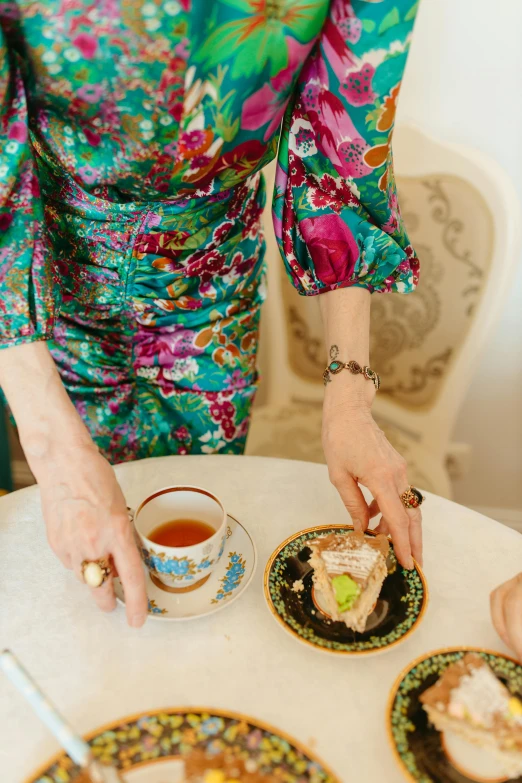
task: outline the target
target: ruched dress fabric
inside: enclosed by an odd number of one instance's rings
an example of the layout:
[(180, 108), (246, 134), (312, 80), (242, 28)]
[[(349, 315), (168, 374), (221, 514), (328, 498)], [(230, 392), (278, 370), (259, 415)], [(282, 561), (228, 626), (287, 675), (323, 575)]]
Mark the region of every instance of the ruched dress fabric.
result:
[(418, 279), (418, 263), (400, 217), (390, 148), (396, 105), (418, 4), (412, 0), (44, 0), (0, 0), (0, 348), (46, 339), (68, 392), (102, 452), (114, 462), (175, 453), (239, 453), (243, 450), (257, 381), (256, 358), (260, 309), (264, 296), (264, 242), (260, 219), (266, 197), (261, 169), (278, 154), (273, 223), (290, 279), (302, 294), (312, 295), (355, 284), (377, 292), (413, 290)]

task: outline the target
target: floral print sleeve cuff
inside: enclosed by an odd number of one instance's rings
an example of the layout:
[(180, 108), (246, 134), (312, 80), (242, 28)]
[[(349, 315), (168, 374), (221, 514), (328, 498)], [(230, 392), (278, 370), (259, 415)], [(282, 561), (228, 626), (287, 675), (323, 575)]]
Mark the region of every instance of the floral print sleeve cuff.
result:
[(43, 213), (34, 161), (30, 147), (24, 83), (19, 69), (15, 66), (16, 54), (9, 51), (3, 33), (0, 27), (0, 348), (50, 338), (53, 330), (54, 298), (52, 268), (45, 236)]
[(399, 210), (392, 161), (391, 142), (396, 106), (418, 0), (397, 0), (375, 3), (364, 0), (334, 0), (320, 37), (302, 69), (293, 98), (285, 114), (281, 139), (274, 199), (274, 222), (279, 244), (291, 279), (301, 294), (310, 295), (349, 286), (361, 286), (372, 292), (411, 292), (418, 282), (418, 261), (408, 239)]

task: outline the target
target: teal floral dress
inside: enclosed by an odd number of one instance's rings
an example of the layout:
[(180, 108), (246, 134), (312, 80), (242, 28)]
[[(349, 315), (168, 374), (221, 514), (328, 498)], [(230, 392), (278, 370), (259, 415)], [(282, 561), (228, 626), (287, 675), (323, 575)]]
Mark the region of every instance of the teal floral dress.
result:
[(390, 147), (396, 105), (417, 5), (414, 0), (43, 0), (0, 0), (0, 345), (7, 347), (46, 339), (69, 394), (102, 451), (114, 462), (164, 454), (240, 452), (244, 445), (256, 382), (256, 351), (260, 310), (264, 295), (264, 241), (260, 220), (265, 199), (262, 168), (278, 154), (274, 207), (275, 230), (290, 278), (301, 294), (312, 295), (355, 284), (376, 292), (413, 290), (419, 265), (405, 232), (398, 207)]

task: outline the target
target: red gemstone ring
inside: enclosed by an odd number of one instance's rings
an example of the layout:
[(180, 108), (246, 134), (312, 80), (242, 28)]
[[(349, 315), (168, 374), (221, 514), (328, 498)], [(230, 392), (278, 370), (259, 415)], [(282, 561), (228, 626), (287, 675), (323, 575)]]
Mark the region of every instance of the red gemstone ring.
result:
[(419, 490), (412, 486), (411, 486), (401, 494), (400, 498), (403, 504), (407, 508), (418, 508), (422, 504), (425, 499)]

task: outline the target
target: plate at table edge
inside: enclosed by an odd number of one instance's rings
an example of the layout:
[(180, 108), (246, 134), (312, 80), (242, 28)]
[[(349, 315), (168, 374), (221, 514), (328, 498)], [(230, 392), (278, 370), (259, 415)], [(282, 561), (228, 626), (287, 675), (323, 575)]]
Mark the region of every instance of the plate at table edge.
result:
[[(349, 525), (334, 524), (328, 525), (316, 526), (302, 530), (290, 536), (277, 547), (270, 557), (265, 568), (263, 585), (265, 600), (272, 615), (281, 627), (295, 639), (323, 653), (350, 656), (376, 655), (383, 653), (406, 640), (419, 626), (425, 614), (429, 599), (429, 594), (427, 582), (423, 572), (418, 563), (414, 561), (415, 567), (411, 573), (404, 569), (397, 563), (397, 568), (401, 568), (407, 579), (408, 572), (416, 575), (422, 588), (422, 602), (414, 622), (400, 637), (387, 644), (378, 646), (371, 646), (366, 649), (334, 649), (320, 645), (303, 637), (284, 620), (276, 609), (270, 592), (269, 581), (273, 565), (283, 549), (300, 537), (306, 536), (310, 539), (317, 537), (308, 534), (324, 535), (328, 531), (340, 531), (353, 532), (354, 528)], [(365, 533), (370, 536), (376, 536), (375, 531), (369, 530)], [(389, 538), (390, 550), (393, 553), (393, 544)]]
[[(438, 656), (460, 656), (455, 661), (470, 651), (485, 656), (489, 656), (486, 662), (491, 663), (491, 658), (504, 661), (508, 664), (508, 669), (518, 668), (520, 679), (520, 688), (519, 693), (522, 698), (522, 664), (511, 656), (485, 648), (469, 646), (464, 645), (437, 649), (419, 656), (412, 661), (402, 670), (393, 683), (387, 702), (386, 713), (386, 727), (387, 737), (394, 757), (405, 779), (413, 783), (430, 783), (435, 781), (425, 773), (417, 772), (419, 776), (424, 774), (423, 778), (416, 776), (410, 771), (397, 746), (397, 741), (394, 736), (392, 723), (394, 706), (400, 688), (409, 673), (422, 663)], [(467, 774), (461, 769), (454, 767), (461, 776), (462, 783), (482, 783), (477, 778), (463, 776)], [(519, 783), (522, 777), (515, 778), (502, 777), (502, 783)], [(409, 749), (408, 737), (413, 733), (409, 730), (402, 743)], [(439, 676), (446, 667), (454, 661), (444, 661), (445, 665), (436, 672)], [(436, 729), (431, 728), (430, 732), (441, 735)], [(412, 752), (414, 762), (416, 757), (411, 750), (402, 753)], [(446, 754), (446, 759), (451, 763), (451, 759)], [(449, 779), (441, 783), (452, 783)]]
[[(247, 736), (260, 742), (250, 748), (246, 739), (243, 750), (248, 750), (253, 755), (262, 742), (270, 742), (274, 737), (277, 742), (287, 743), (289, 747), (290, 764), (295, 753), (311, 764), (316, 783), (342, 783), (339, 779), (321, 759), (303, 743), (295, 739), (290, 735), (267, 723), (234, 711), (193, 706), (158, 709), (136, 713), (103, 725), (88, 733), (85, 738), (93, 748), (101, 747), (97, 740), (110, 733), (108, 740), (112, 752), (107, 755), (94, 752), (95, 757), (110, 763), (114, 755), (125, 750), (124, 730), (133, 730), (133, 735), (129, 741), (136, 754), (145, 757), (133, 763), (117, 766), (123, 775), (136, 769), (165, 761), (183, 758), (181, 754), (165, 754), (151, 760), (151, 736), (163, 752), (166, 746), (158, 741), (165, 738), (146, 730), (158, 718), (176, 721), (179, 725), (174, 727), (178, 729), (186, 723), (186, 729), (189, 734), (188, 745), (195, 734), (194, 730), (198, 717), (213, 724), (191, 747), (205, 747), (205, 742), (212, 743), (219, 737), (226, 742), (227, 721), (242, 727), (247, 725), (249, 729)], [(24, 778), (25, 783), (38, 783), (43, 776), (48, 776), (51, 783), (62, 783), (63, 779), (55, 776), (64, 768), (69, 775), (74, 765), (64, 751), (58, 753), (28, 777)], [(288, 776), (288, 783), (305, 782), (302, 771), (296, 772), (295, 782)], [(165, 732), (170, 739), (173, 734), (172, 725), (167, 727)], [(232, 737), (231, 744), (238, 745), (238, 731)], [(279, 743), (275, 755), (280, 757), (281, 747)], [(68, 783), (73, 783), (80, 769), (70, 779)], [(221, 726), (215, 725), (218, 720), (223, 721)], [(277, 758), (269, 763), (277, 764)], [(276, 766), (270, 773), (277, 772)], [(180, 715), (185, 717), (179, 723)], [(56, 771), (49, 774), (56, 765)], [(317, 778), (317, 771), (323, 775)], [(264, 745), (263, 752), (266, 756), (266, 749)]]
[[(254, 541), (245, 526), (234, 516), (227, 514), (228, 519), (234, 523), (236, 527), (227, 539), (227, 545), (221, 561), (211, 575), (206, 584), (191, 592), (174, 594), (164, 590), (153, 583), (145, 566), (147, 594), (149, 602), (148, 618), (165, 622), (186, 622), (208, 616), (229, 606), (243, 594), (252, 580), (257, 566), (257, 551)], [(200, 601), (202, 605), (202, 610), (188, 616), (171, 616), (169, 610), (184, 605), (197, 604)], [(228, 551), (234, 549), (233, 542), (234, 536), (241, 531), (245, 534), (249, 552)], [(229, 573), (238, 562), (246, 568), (238, 581), (230, 578)], [(120, 580), (115, 578), (114, 583), (117, 602), (124, 607), (123, 592)], [(239, 554), (241, 559), (237, 562), (231, 559)]]

